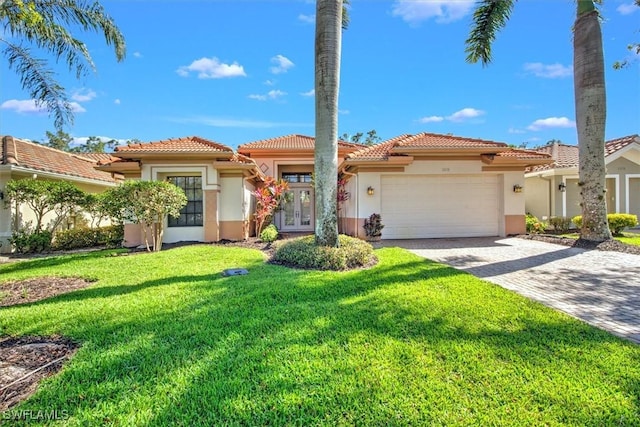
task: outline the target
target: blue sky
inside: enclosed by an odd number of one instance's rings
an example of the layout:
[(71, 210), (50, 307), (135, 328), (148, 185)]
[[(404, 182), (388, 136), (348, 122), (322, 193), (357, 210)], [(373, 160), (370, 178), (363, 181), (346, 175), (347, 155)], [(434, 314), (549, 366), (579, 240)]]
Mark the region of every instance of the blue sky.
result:
[[(78, 34), (88, 46), (99, 71), (77, 81), (64, 67), (58, 67), (58, 78), (67, 89), (77, 109), (75, 124), (65, 130), (80, 141), (89, 136), (150, 141), (195, 134), (230, 146), (293, 133), (314, 135), (314, 1), (231, 1), (223, 0), (107, 1), (102, 2), (123, 33), (127, 43), (127, 59), (118, 64), (112, 52), (97, 35)], [(479, 138), (533, 147), (555, 138), (570, 144), (576, 144), (572, 71), (572, 32), (575, 4), (572, 0), (520, 0), (506, 28), (500, 33), (493, 50), (493, 63), (487, 67), (465, 63), (464, 43), (469, 31), (473, 0), (381, 1), (351, 0), (351, 25), (343, 35), (339, 125), (339, 132), (352, 134), (375, 129), (384, 140), (405, 133), (432, 132)], [(602, 9), (608, 102), (607, 140), (640, 132), (640, 60), (625, 70), (612, 70), (612, 63), (632, 55), (625, 46), (640, 39), (640, 9), (630, 0), (606, 0)], [(4, 61), (0, 69), (0, 133), (42, 141), (47, 130), (53, 131), (53, 119), (36, 108)]]

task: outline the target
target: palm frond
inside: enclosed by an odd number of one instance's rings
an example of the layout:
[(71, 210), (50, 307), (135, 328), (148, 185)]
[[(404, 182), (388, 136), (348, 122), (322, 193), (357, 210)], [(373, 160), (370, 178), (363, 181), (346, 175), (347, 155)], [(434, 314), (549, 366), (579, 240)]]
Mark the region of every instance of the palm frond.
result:
[(342, 11), (341, 25), (343, 30), (347, 29), (350, 23), (350, 16), (349, 12), (350, 0), (343, 0)]
[(470, 34), (465, 43), (466, 47), (465, 52), (467, 53), (466, 62), (474, 63), (481, 61), (484, 66), (490, 63), (492, 59), (491, 49), (498, 32), (503, 28), (510, 17), (512, 10), (516, 0), (480, 0), (477, 4), (473, 17), (473, 22)]
[(8, 46), (2, 51), (8, 61), (9, 68), (14, 69), (20, 75), (20, 79), (23, 89), (28, 90), (31, 98), (36, 100), (36, 105), (45, 105), (47, 109), (54, 118), (54, 124), (56, 128), (60, 129), (64, 123), (73, 123), (73, 114), (72, 107), (68, 101), (64, 89), (55, 79), (51, 70), (47, 65), (45, 60), (34, 58), (30, 53), (29, 49), (21, 46), (10, 43), (3, 39), (0, 40)]

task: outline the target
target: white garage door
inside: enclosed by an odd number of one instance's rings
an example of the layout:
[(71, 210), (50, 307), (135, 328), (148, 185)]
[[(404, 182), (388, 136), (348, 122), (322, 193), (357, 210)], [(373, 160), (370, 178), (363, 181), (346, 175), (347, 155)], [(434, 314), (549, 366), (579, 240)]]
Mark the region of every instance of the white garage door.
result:
[(497, 176), (493, 175), (435, 176), (416, 176), (391, 175), (382, 177), (381, 206), (382, 221), (385, 226), (382, 237), (388, 239), (489, 236), (498, 236), (499, 198)]

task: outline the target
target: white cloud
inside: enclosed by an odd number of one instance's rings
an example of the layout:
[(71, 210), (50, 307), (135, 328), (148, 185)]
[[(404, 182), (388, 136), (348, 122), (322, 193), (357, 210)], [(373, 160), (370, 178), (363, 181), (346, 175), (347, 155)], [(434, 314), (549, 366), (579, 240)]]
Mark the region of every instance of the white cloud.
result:
[(97, 95), (96, 92), (90, 89), (82, 88), (84, 89), (77, 90), (72, 94), (71, 99), (78, 102), (86, 102), (96, 98)]
[(263, 83), (268, 86), (273, 86), (276, 82), (273, 80), (267, 79), (269, 80), (267, 80)]
[(525, 63), (523, 67), (525, 71), (538, 77), (547, 78), (556, 78), (571, 77), (573, 73), (573, 69), (572, 66), (565, 66), (561, 64), (557, 63), (553, 64), (531, 63)]
[(452, 114), (446, 117), (447, 120), (454, 122), (461, 122), (470, 119), (476, 118), (481, 116), (485, 114), (485, 112), (481, 110), (476, 109), (467, 107)]
[(315, 96), (315, 89), (308, 90), (310, 91), (300, 93), (301, 96), (307, 97), (311, 97)]
[(346, 115), (350, 114), (350, 110), (343, 109), (345, 110), (339, 109), (338, 112), (340, 114)]
[(304, 23), (313, 24), (315, 23), (315, 18), (316, 20), (315, 14), (307, 15), (303, 14), (299, 14), (298, 16), (298, 20)]
[(449, 23), (461, 19), (469, 13), (474, 6), (475, 0), (396, 0), (392, 8), (392, 15), (401, 17), (406, 22), (415, 25), (422, 21), (435, 18), (437, 23)]
[(508, 129), (508, 133), (513, 134), (522, 134), (527, 133), (523, 130), (511, 127)]
[(557, 128), (571, 128), (575, 127), (575, 122), (565, 117), (552, 117), (548, 118), (535, 120), (532, 124), (527, 127), (528, 130), (534, 131), (538, 131), (546, 129)]
[(121, 104), (121, 100), (119, 99), (115, 99), (114, 102), (114, 104), (119, 105)]
[(265, 101), (269, 99), (273, 100), (277, 99), (286, 95), (287, 93), (280, 90), (275, 89), (270, 91), (266, 94), (249, 94), (248, 98), (257, 100), (261, 101)]
[(633, 3), (624, 3), (620, 5), (615, 9), (621, 14), (624, 15), (628, 15), (633, 13), (640, 8)]
[(276, 74), (286, 73), (288, 70), (294, 66), (294, 63), (283, 55), (277, 55), (271, 58), (271, 62), (277, 65), (270, 67), (271, 73)]
[[(47, 111), (46, 104), (42, 103), (41, 104), (37, 103), (35, 99), (25, 100), (20, 100), (12, 99), (4, 102), (0, 105), (0, 109), (4, 109), (14, 111), (18, 113), (28, 114), (41, 113), (46, 113)], [(82, 113), (87, 111), (80, 105), (76, 102), (71, 102), (69, 103), (72, 113)]]
[(133, 53), (133, 56), (137, 58), (141, 58), (142, 56), (142, 54), (138, 51), (137, 51)]
[(287, 127), (312, 127), (313, 123), (278, 122), (249, 119), (240, 119), (220, 117), (216, 117), (196, 116), (197, 117), (181, 118), (169, 118), (168, 120), (178, 123), (189, 124), (199, 124), (213, 127), (234, 128), (264, 128)]
[(444, 117), (440, 116), (427, 116), (429, 117), (424, 117), (418, 120), (421, 123), (433, 123), (442, 122), (444, 119)]
[(181, 77), (188, 77), (190, 72), (196, 72), (199, 79), (212, 79), (243, 76), (246, 76), (243, 66), (239, 65), (236, 61), (230, 64), (221, 63), (218, 58), (215, 57), (209, 58), (204, 57), (194, 61), (189, 66), (180, 66), (176, 71)]

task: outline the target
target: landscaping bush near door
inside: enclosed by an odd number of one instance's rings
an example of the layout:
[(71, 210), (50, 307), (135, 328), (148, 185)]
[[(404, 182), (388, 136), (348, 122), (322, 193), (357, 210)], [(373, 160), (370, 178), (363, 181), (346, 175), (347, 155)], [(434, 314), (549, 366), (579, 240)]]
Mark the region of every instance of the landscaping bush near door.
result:
[(315, 236), (305, 236), (276, 243), (276, 250), (273, 259), (276, 262), (293, 267), (322, 270), (343, 270), (365, 266), (373, 260), (373, 249), (370, 244), (362, 240), (344, 235), (339, 235), (339, 247), (335, 248), (315, 245)]

